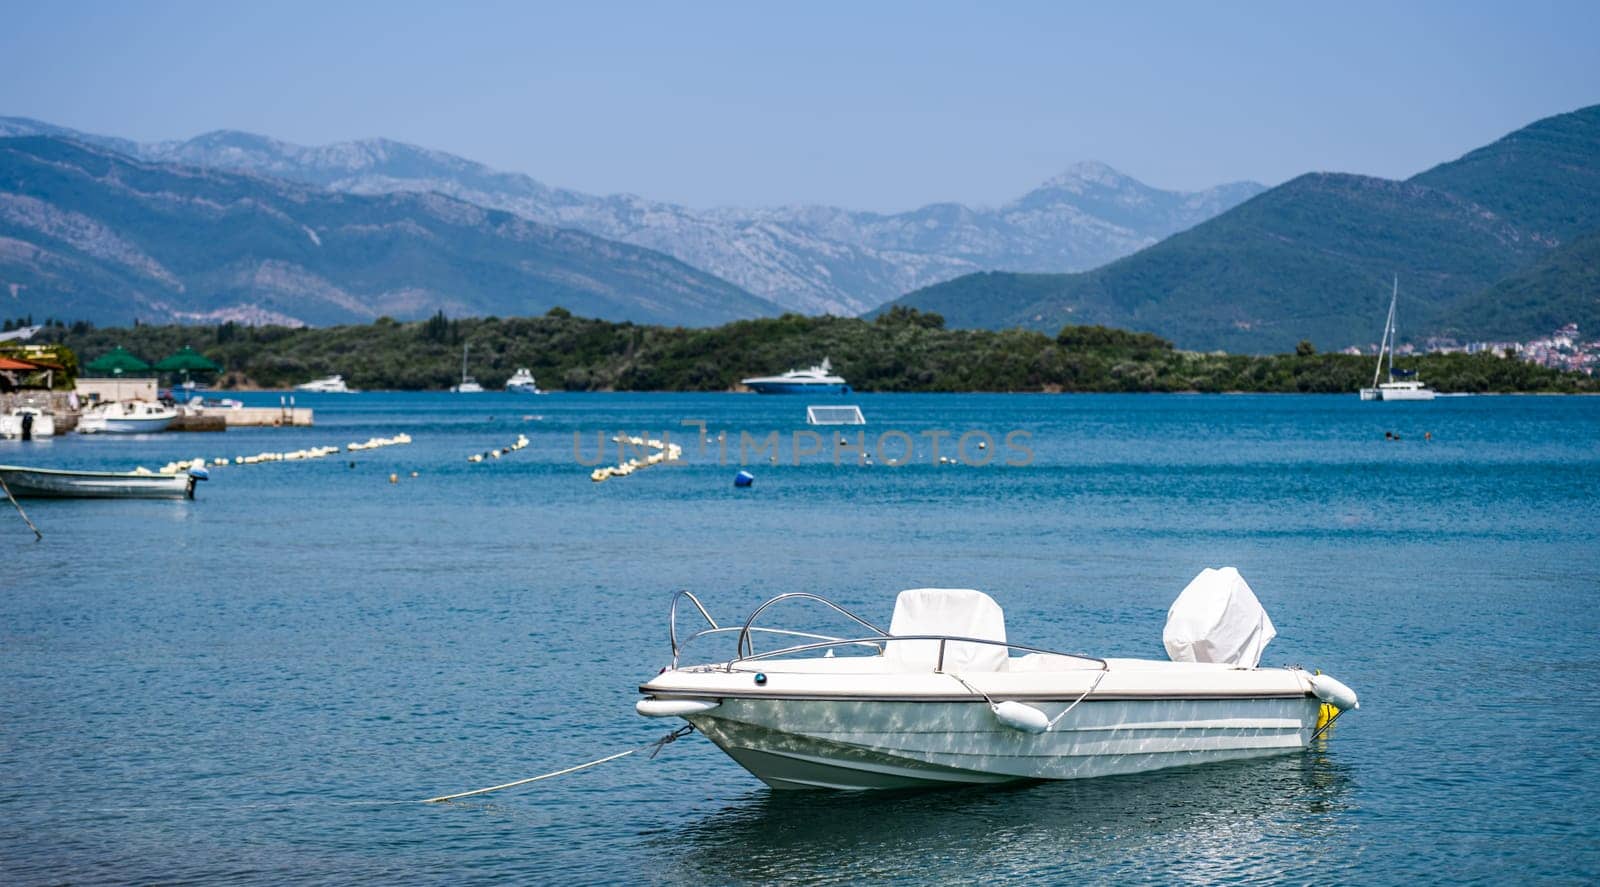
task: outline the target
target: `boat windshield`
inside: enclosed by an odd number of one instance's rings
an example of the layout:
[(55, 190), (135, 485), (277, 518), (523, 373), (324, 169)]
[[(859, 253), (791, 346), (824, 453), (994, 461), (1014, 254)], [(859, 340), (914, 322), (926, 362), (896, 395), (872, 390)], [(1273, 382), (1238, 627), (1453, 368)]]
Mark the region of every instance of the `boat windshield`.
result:
[[(1025, 656), (1009, 659), (1011, 670), (1036, 670), (1051, 666), (1106, 667), (1105, 660), (1096, 657), (1052, 650), (1009, 641), (1003, 636), (977, 637), (941, 632), (922, 633), (913, 621), (911, 631), (897, 630), (899, 619), (887, 631), (822, 596), (803, 592), (784, 593), (769, 599), (755, 609), (742, 625), (720, 625), (692, 592), (684, 590), (674, 594), (669, 610), (669, 635), (672, 652), (672, 668), (678, 668), (681, 654), (690, 644), (704, 637), (734, 635), (735, 643), (734, 658), (713, 665), (726, 671), (774, 667), (780, 659), (787, 669), (816, 670), (793, 656), (813, 659), (879, 657), (885, 671), (943, 670), (946, 664), (955, 665), (958, 658), (970, 662), (985, 662), (981, 670), (992, 670), (1007, 662), (1011, 651), (1021, 651)], [(777, 604), (791, 601), (815, 603), (861, 627), (865, 633), (847, 637), (756, 625), (757, 619)], [(677, 609), (686, 599), (709, 626), (680, 639), (677, 626)], [(780, 639), (780, 646), (757, 651), (757, 638)], [(988, 657), (974, 648), (996, 651)], [(918, 589), (914, 592), (949, 591), (945, 589)]]

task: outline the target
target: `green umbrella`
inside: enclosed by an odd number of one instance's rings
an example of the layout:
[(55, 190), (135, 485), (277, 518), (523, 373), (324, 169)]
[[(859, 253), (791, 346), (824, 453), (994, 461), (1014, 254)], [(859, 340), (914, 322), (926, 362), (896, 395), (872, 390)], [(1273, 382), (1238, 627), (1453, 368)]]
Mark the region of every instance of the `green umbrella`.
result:
[(119, 346), (86, 365), (84, 371), (102, 376), (139, 372), (146, 372), (151, 369), (150, 365)]
[(155, 369), (164, 372), (215, 372), (221, 370), (219, 366), (188, 346), (184, 346), (182, 349), (155, 364)]

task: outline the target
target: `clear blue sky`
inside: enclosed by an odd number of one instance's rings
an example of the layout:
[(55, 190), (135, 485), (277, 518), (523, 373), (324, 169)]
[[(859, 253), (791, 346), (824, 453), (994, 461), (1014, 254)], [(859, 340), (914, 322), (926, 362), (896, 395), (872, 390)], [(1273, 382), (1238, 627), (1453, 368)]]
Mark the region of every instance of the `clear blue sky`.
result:
[(245, 129), (304, 144), (380, 135), (437, 148), (584, 192), (628, 192), (700, 206), (817, 202), (892, 211), (937, 200), (1002, 203), (1077, 160), (1099, 159), (1155, 185), (1187, 189), (1247, 178), (1274, 184), (1310, 169), (1405, 177), (1544, 116), (1600, 102), (1600, 2), (1398, 3), (698, 3), (602, 4), (322, 2), (82, 3), (0, 2), (0, 112), (143, 141), (180, 138), (219, 128)]

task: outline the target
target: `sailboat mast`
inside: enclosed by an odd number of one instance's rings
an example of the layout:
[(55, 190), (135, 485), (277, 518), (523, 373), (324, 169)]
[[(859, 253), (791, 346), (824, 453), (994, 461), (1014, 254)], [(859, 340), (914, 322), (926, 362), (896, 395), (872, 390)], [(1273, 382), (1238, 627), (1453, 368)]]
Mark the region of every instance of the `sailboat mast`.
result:
[(462, 373), (462, 378), (463, 384), (466, 380), (467, 376), (468, 354), (469, 344), (464, 344), (463, 350)]
[(1398, 278), (1396, 273), (1394, 279), (1389, 316), (1389, 361), (1389, 380), (1393, 382), (1393, 357), (1397, 342), (1396, 310), (1397, 306)]
[(1380, 350), (1374, 370), (1373, 388), (1377, 387), (1383, 372), (1385, 356), (1389, 354), (1391, 375), (1392, 375), (1392, 344), (1391, 339), (1395, 317), (1395, 301), (1397, 297), (1397, 274), (1395, 280), (1395, 289), (1385, 323), (1383, 335), (1380, 344)]

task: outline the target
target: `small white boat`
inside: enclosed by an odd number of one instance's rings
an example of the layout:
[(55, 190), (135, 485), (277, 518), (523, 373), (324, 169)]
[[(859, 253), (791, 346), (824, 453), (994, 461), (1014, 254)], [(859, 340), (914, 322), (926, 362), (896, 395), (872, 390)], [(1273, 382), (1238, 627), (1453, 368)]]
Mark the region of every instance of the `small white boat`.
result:
[[(1414, 371), (1403, 370), (1397, 371), (1392, 366), (1396, 332), (1396, 309), (1398, 289), (1398, 280), (1396, 276), (1372, 387), (1360, 389), (1360, 399), (1364, 401), (1429, 401), (1435, 399), (1436, 393), (1414, 378)], [(1388, 381), (1380, 383), (1386, 356), (1388, 360)]]
[(308, 382), (294, 387), (295, 391), (314, 393), (355, 393), (346, 383), (340, 374), (336, 374)]
[(468, 346), (464, 345), (463, 351), (461, 383), (451, 387), (451, 391), (457, 393), (483, 393), (484, 389), (475, 379), (467, 373)]
[(830, 361), (825, 357), (821, 364), (802, 370), (791, 370), (775, 376), (754, 377), (741, 380), (741, 384), (759, 393), (766, 394), (822, 393), (831, 394), (848, 394), (852, 390), (842, 377), (833, 374)]
[(530, 394), (539, 394), (544, 393), (538, 388), (535, 378), (527, 368), (518, 368), (506, 383), (504, 387), (506, 392)]
[(130, 472), (104, 472), (45, 469), (16, 466), (0, 466), (0, 478), (12, 495), (18, 498), (194, 498), (195, 482), (209, 478), (204, 469), (191, 469), (188, 473), (170, 475)]
[(54, 414), (47, 409), (29, 404), (24, 404), (16, 407), (7, 414), (0, 417), (0, 438), (20, 439), (25, 440), (53, 436), (55, 432)]
[[(1331, 678), (1293, 668), (1257, 668), (1261, 651), (1276, 631), (1237, 570), (1226, 568), (1202, 572), (1177, 599), (1170, 612), (1163, 640), (1172, 661), (1104, 658), (1045, 650), (1008, 641), (1000, 606), (982, 592), (959, 589), (916, 589), (900, 593), (888, 631), (819, 596), (796, 592), (769, 599), (740, 625), (720, 626), (690, 592), (678, 592), (668, 616), (673, 662), (640, 687), (639, 715), (683, 718), (759, 779), (778, 789), (870, 789), (1093, 777), (1292, 752), (1309, 746), (1342, 711), (1359, 706), (1354, 692)], [(861, 626), (864, 633), (850, 638), (758, 627), (755, 620), (780, 601), (818, 603)], [(682, 667), (677, 659), (684, 646), (700, 637), (736, 635), (734, 659)], [(678, 643), (676, 608), (686, 598), (711, 626)], [(757, 638), (781, 637), (788, 646), (757, 652)]]
[(178, 413), (174, 407), (161, 403), (138, 400), (102, 404), (85, 411), (80, 418), (77, 429), (81, 433), (89, 434), (96, 433), (126, 434), (153, 433), (164, 431), (176, 420)]
[(239, 410), (243, 408), (243, 402), (232, 398), (208, 398), (197, 394), (191, 397), (185, 406), (191, 411), (216, 410), (220, 409), (231, 410)]

